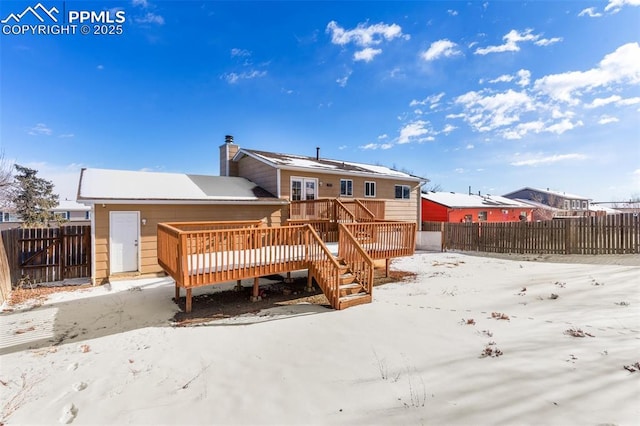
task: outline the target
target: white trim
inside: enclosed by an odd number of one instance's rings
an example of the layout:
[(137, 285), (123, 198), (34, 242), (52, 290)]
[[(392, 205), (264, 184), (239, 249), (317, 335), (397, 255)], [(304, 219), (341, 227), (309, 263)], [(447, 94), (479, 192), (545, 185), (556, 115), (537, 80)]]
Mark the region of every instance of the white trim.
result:
[(290, 176), (289, 187), (289, 200), (292, 201), (292, 184), (294, 180), (301, 182), (301, 201), (306, 200), (306, 181), (314, 181), (314, 186), (315, 190), (314, 197), (315, 200), (319, 199), (319, 179), (314, 177), (294, 176)]
[(140, 211), (133, 211), (118, 210), (114, 211), (109, 211), (109, 244), (108, 251), (109, 275), (113, 275), (113, 264), (111, 248), (112, 244), (112, 214), (129, 213), (133, 213), (136, 215), (137, 233), (137, 256), (137, 260), (136, 271), (125, 271), (128, 272), (141, 272), (141, 248)]
[(90, 215), (91, 235), (91, 257), (92, 261), (91, 268), (91, 281), (93, 286), (97, 285), (96, 284), (96, 255), (95, 257), (96, 249), (96, 241), (95, 232), (96, 228), (95, 217), (96, 217), (95, 210), (95, 205), (91, 206), (91, 210), (92, 214)]
[[(364, 194), (363, 194), (365, 198), (376, 198), (377, 196), (377, 185), (375, 181), (365, 181), (364, 184)], [(373, 190), (374, 194), (372, 195), (367, 195), (367, 184), (373, 184), (374, 192)]]
[(228, 200), (224, 201), (174, 200), (169, 200), (159, 199), (155, 200), (143, 199), (129, 199), (125, 200), (119, 199), (94, 199), (90, 200), (81, 200), (77, 201), (86, 205), (107, 204), (136, 205), (257, 205), (278, 205), (287, 204), (286, 200), (261, 201), (257, 200)]
[(277, 195), (276, 193), (277, 198), (281, 198), (282, 197), (281, 184), (281, 171), (280, 169), (276, 169), (276, 173), (277, 191)]

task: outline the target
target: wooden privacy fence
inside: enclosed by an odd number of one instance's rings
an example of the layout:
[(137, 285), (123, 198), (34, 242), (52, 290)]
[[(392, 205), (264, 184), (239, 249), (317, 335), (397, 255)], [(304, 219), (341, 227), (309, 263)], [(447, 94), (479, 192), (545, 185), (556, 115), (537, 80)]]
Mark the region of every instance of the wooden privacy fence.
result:
[(23, 282), (37, 283), (61, 281), (70, 278), (91, 277), (91, 261), (90, 226), (63, 226), (58, 228), (18, 228), (2, 231), (2, 237), (10, 271), (10, 278), (12, 286), (16, 286)]
[(442, 231), (443, 249), (505, 253), (566, 254), (633, 254), (640, 253), (640, 217), (636, 214), (631, 213), (596, 217), (567, 218), (536, 222), (469, 223), (450, 223), (428, 222), (423, 223), (423, 231)]

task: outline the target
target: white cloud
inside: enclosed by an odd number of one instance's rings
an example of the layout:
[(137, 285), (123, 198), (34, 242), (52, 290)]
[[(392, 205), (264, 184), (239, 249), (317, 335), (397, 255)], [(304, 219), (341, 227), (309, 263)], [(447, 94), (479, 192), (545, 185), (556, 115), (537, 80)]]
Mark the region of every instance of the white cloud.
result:
[(448, 134), (454, 130), (458, 128), (457, 127), (450, 124), (446, 124), (442, 131), (442, 133)]
[(530, 79), (531, 75), (530, 71), (523, 69), (522, 69), (517, 72), (517, 76), (521, 79), (515, 84), (517, 84), (522, 87), (526, 87), (530, 83)]
[(615, 83), (623, 83), (636, 84), (640, 83), (640, 45), (635, 41), (619, 47), (612, 53), (606, 55), (600, 62), (597, 67), (586, 71), (575, 71), (545, 76), (537, 80), (534, 84), (535, 89), (548, 95), (553, 99), (577, 105), (577, 100), (573, 98), (574, 94), (579, 95), (586, 91), (601, 87), (608, 87)]
[(603, 115), (598, 122), (598, 123), (602, 125), (612, 123), (617, 122), (620, 120), (618, 118), (611, 116)]
[(567, 131), (579, 127), (583, 126), (583, 122), (580, 120), (574, 123), (567, 119), (563, 119), (563, 120), (547, 127), (545, 131), (558, 134), (562, 134)]
[(465, 149), (470, 150), (470, 149), (474, 149), (476, 147), (472, 144), (467, 144), (465, 148)]
[(57, 137), (60, 138), (72, 138), (76, 136), (72, 133), (67, 133), (65, 134), (61, 134)]
[(536, 121), (521, 123), (510, 129), (505, 130), (501, 135), (506, 139), (514, 140), (515, 139), (520, 139), (530, 132), (534, 133), (538, 133), (542, 132), (545, 128), (545, 123), (540, 120)]
[(417, 142), (421, 142), (427, 140), (424, 136), (430, 133), (430, 130), (426, 127), (430, 124), (428, 122), (421, 120), (417, 120), (410, 123), (401, 128), (399, 137), (398, 138), (398, 144), (404, 144), (417, 141)]
[(163, 17), (152, 12), (148, 12), (144, 15), (145, 16), (133, 18), (135, 22), (141, 24), (149, 24), (164, 25), (165, 22)]
[(408, 39), (411, 37), (402, 33), (402, 28), (396, 24), (389, 25), (382, 23), (371, 25), (366, 25), (362, 23), (358, 24), (356, 29), (346, 30), (338, 25), (336, 21), (330, 21), (326, 28), (326, 32), (331, 34), (331, 41), (333, 44), (342, 45), (353, 43), (357, 46), (366, 47), (373, 45), (379, 45), (384, 40), (390, 41), (396, 38), (401, 38)]
[(233, 84), (237, 83), (241, 80), (247, 80), (264, 77), (268, 73), (265, 71), (261, 71), (253, 70), (248, 72), (237, 73), (233, 72), (222, 75), (222, 78), (226, 80), (229, 84)]
[(376, 144), (378, 143), (369, 143), (369, 144), (358, 147), (363, 150), (376, 150), (378, 149), (385, 150), (389, 149), (393, 147), (393, 143)]
[(380, 140), (387, 139), (388, 137), (388, 135), (387, 134), (383, 134), (378, 136), (378, 140)]
[(455, 99), (455, 103), (462, 105), (466, 112), (464, 119), (476, 130), (482, 132), (493, 130), (513, 123), (518, 121), (522, 112), (534, 110), (534, 106), (531, 98), (525, 92), (517, 92), (510, 89), (505, 92), (485, 96), (483, 92), (478, 92), (472, 91), (460, 96)]
[(626, 5), (631, 6), (640, 6), (640, 0), (609, 0), (609, 2), (605, 8), (605, 12), (609, 12), (613, 14), (618, 13), (622, 8), (622, 7)]
[(99, 64), (96, 68), (96, 69), (101, 70), (105, 69), (103, 68), (105, 67), (101, 64)]
[(594, 7), (590, 7), (581, 11), (578, 15), (579, 16), (587, 16), (593, 18), (602, 16), (602, 13), (596, 12)]
[(450, 9), (446, 11), (448, 12), (447, 13), (452, 16), (457, 16), (458, 14), (459, 13), (455, 10)]
[(231, 56), (234, 57), (247, 57), (251, 56), (251, 52), (245, 49), (236, 48), (232, 48), (230, 52)]
[(431, 110), (432, 109), (436, 109), (442, 99), (446, 93), (442, 92), (441, 93), (433, 95), (431, 95), (424, 99), (420, 101), (416, 100), (412, 100), (410, 103), (411, 108), (412, 107), (420, 105), (425, 105), (423, 106), (429, 105)]
[(512, 30), (503, 37), (504, 42), (502, 45), (490, 46), (483, 48), (479, 48), (475, 50), (474, 54), (485, 55), (491, 53), (496, 53), (516, 51), (520, 51), (519, 43), (529, 41), (542, 46), (554, 43), (562, 40), (561, 38), (541, 39), (541, 34), (533, 34), (531, 29), (527, 29), (523, 32), (519, 32), (516, 30)]
[(357, 61), (362, 61), (369, 62), (373, 60), (375, 56), (383, 52), (382, 51), (381, 49), (374, 49), (368, 47), (364, 49), (355, 53), (354, 56), (354, 60)]
[(524, 160), (520, 160), (509, 163), (514, 166), (535, 166), (554, 163), (562, 161), (575, 160), (583, 160), (587, 158), (587, 156), (582, 154), (576, 153), (569, 153), (571, 154), (566, 154), (543, 156), (539, 154), (535, 155), (528, 159)]
[(132, 0), (132, 5), (135, 6), (145, 8), (147, 8), (149, 5), (147, 0)]
[(348, 71), (344, 77), (340, 78), (339, 77), (336, 81), (340, 87), (346, 87), (347, 84), (350, 76), (352, 73), (352, 71)]
[(534, 42), (535, 45), (540, 46), (547, 46), (553, 44), (554, 44), (563, 40), (561, 37), (553, 37), (555, 38), (547, 39), (540, 39)]
[(444, 39), (433, 42), (427, 50), (421, 54), (422, 59), (426, 61), (431, 61), (437, 59), (441, 57), (450, 57), (462, 54), (462, 52), (457, 49), (457, 44), (447, 39)]
[(514, 78), (513, 76), (509, 75), (502, 75), (492, 80), (489, 80), (488, 82), (493, 84), (501, 82), (511, 82)]
[(457, 168), (453, 170), (455, 171), (453, 172), (460, 174), (466, 173), (464, 172), (466, 171), (462, 168)]
[(28, 131), (29, 136), (30, 135), (37, 136), (43, 135), (48, 136), (52, 135), (53, 131), (46, 124), (42, 123), (38, 123)]

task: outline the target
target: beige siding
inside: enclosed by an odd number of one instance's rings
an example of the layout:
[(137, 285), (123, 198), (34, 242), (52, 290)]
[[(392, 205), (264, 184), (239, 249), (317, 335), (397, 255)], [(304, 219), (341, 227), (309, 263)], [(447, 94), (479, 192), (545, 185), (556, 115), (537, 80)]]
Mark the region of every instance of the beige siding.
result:
[(238, 169), (238, 176), (243, 177), (253, 182), (274, 195), (277, 196), (277, 170), (274, 168), (266, 164), (251, 157), (245, 156), (237, 163)]
[(188, 206), (182, 205), (107, 205), (103, 207), (97, 205), (95, 209), (95, 256), (96, 270), (94, 280), (95, 284), (105, 284), (109, 278), (109, 211), (140, 211), (140, 219), (146, 219), (146, 225), (140, 224), (140, 274), (146, 274), (159, 273), (163, 271), (158, 264), (156, 247), (157, 239), (157, 225), (162, 222), (183, 221), (211, 221), (234, 220), (264, 220), (267, 226), (280, 226), (282, 222), (283, 212), (288, 210), (286, 206), (244, 205), (230, 205), (226, 206), (216, 205), (194, 205)]

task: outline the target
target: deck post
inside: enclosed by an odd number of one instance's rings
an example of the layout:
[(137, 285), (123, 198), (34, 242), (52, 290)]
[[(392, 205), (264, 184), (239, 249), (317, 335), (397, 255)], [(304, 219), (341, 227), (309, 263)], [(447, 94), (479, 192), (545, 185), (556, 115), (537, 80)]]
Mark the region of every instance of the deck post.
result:
[(241, 280), (237, 280), (236, 286), (234, 287), (234, 291), (242, 291), (243, 288), (241, 284)]
[(313, 278), (311, 273), (309, 272), (308, 274), (307, 285), (304, 290), (307, 292), (313, 292), (313, 285), (312, 280)]
[(186, 313), (190, 313), (192, 309), (192, 290), (191, 288), (187, 288), (186, 291), (186, 296), (185, 311)]
[(256, 302), (261, 300), (261, 298), (259, 295), (259, 277), (255, 277), (252, 291), (252, 295), (250, 299), (251, 302)]
[(293, 283), (293, 279), (291, 277), (291, 273), (289, 270), (287, 273), (286, 279), (285, 277), (284, 283), (291, 284), (289, 283)]
[(178, 303), (180, 296), (180, 288), (176, 282), (175, 285), (175, 300), (176, 304)]
[(391, 260), (392, 259), (388, 258), (386, 259), (385, 260), (385, 277), (389, 277), (390, 262)]

